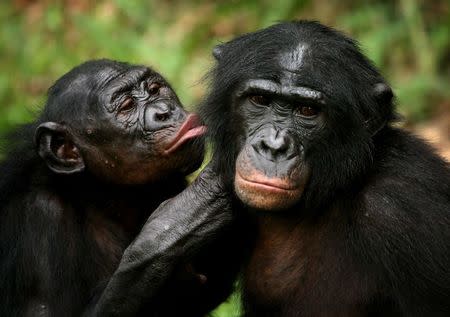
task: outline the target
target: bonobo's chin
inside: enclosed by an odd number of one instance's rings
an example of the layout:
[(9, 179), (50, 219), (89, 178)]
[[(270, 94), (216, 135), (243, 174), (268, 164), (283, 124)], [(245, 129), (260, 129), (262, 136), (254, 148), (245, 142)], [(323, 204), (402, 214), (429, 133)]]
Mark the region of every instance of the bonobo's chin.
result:
[(267, 211), (279, 211), (287, 209), (291, 207), (299, 201), (303, 192), (303, 186), (298, 186), (292, 187), (281, 179), (259, 178), (254, 178), (244, 177), (237, 171), (235, 175), (234, 188), (237, 196), (247, 206), (255, 209)]

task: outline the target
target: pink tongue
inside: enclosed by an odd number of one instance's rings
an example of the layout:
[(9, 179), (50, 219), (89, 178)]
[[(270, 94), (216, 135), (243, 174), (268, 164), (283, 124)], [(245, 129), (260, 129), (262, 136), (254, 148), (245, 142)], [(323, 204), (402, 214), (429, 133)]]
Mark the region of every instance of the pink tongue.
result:
[(202, 135), (205, 134), (207, 129), (206, 126), (198, 126), (194, 128), (190, 130), (189, 130), (183, 135), (172, 145), (164, 151), (165, 154), (169, 154), (173, 152), (178, 149), (178, 148), (188, 140)]
[(173, 152), (179, 148), (183, 144), (188, 140), (202, 135), (206, 132), (206, 126), (200, 125), (199, 119), (198, 115), (194, 114), (189, 114), (185, 121), (181, 126), (176, 135), (173, 139), (168, 145), (164, 152), (165, 154), (169, 154)]

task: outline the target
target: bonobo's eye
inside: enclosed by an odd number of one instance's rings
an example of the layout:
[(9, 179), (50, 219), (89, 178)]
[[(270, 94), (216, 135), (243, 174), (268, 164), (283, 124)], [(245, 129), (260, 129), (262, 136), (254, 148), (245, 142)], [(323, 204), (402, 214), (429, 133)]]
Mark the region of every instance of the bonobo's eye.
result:
[(251, 102), (258, 105), (262, 105), (266, 106), (270, 104), (271, 102), (271, 101), (270, 97), (262, 95), (251, 95), (248, 97)]
[(135, 105), (133, 100), (131, 97), (127, 97), (120, 105), (118, 109), (118, 113), (128, 112), (129, 111), (134, 108)]
[(302, 105), (297, 109), (296, 113), (302, 117), (310, 119), (314, 118), (319, 114), (320, 110), (319, 108), (312, 106), (306, 105)]
[(157, 95), (159, 93), (161, 86), (161, 84), (157, 82), (154, 82), (149, 85), (148, 90), (149, 94), (153, 95)]

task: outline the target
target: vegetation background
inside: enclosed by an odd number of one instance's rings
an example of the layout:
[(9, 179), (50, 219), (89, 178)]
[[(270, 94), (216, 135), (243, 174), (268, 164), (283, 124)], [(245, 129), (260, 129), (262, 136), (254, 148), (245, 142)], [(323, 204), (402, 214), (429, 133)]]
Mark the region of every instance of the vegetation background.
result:
[[(398, 106), (405, 119), (403, 124), (433, 142), (445, 157), (450, 158), (450, 4), (449, 0), (350, 1), (335, 0), (221, 1), (146, 1), (112, 0), (108, 1), (70, 0), (51, 1), (14, 0), (0, 2), (0, 133), (5, 133), (17, 124), (30, 120), (45, 102), (46, 91), (55, 80), (76, 65), (88, 59), (108, 58), (151, 65), (167, 77), (188, 109), (196, 105), (204, 94), (206, 85), (201, 79), (213, 63), (210, 52), (213, 46), (236, 35), (262, 28), (281, 20), (300, 19), (313, 19), (342, 30), (359, 40), (363, 50), (376, 64), (391, 83), (397, 96)], [(237, 293), (211, 315), (218, 317), (239, 316)]]

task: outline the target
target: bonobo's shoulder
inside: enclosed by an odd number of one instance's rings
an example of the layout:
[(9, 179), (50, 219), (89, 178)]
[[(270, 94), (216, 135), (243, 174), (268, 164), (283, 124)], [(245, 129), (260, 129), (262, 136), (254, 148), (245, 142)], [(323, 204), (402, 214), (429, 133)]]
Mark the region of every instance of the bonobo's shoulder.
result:
[[(398, 285), (400, 296), (413, 293), (418, 296), (422, 294), (431, 294), (422, 302), (443, 301), (448, 300), (448, 288), (450, 277), (446, 268), (450, 260), (450, 183), (450, 171), (447, 163), (433, 152), (427, 144), (418, 138), (401, 130), (384, 131), (383, 139), (377, 141), (385, 147), (376, 149), (377, 153), (374, 159), (375, 170), (369, 178), (357, 202), (356, 234), (359, 238), (355, 245), (355, 252), (360, 253), (366, 257), (369, 264), (380, 270), (380, 278), (387, 287), (392, 287), (392, 281), (399, 281)], [(432, 281), (434, 290), (425, 289), (430, 282), (429, 276), (440, 277)], [(364, 252), (371, 249), (370, 253)]]
[(445, 162), (443, 158), (438, 155), (433, 147), (420, 137), (404, 129), (391, 127), (387, 127), (381, 131), (374, 137), (375, 153), (375, 158), (383, 162), (387, 162), (388, 159), (394, 161), (397, 159), (418, 162), (427, 161), (441, 168), (446, 167), (448, 172), (449, 164)]
[(18, 193), (28, 189), (28, 181), (33, 173), (36, 164), (39, 160), (32, 141), (35, 125), (31, 124), (24, 125), (3, 136), (0, 142), (1, 146), (0, 165), (0, 208), (5, 205), (7, 200), (12, 196)]
[(394, 221), (397, 217), (403, 221), (415, 221), (432, 222), (443, 217), (450, 223), (450, 173), (449, 164), (436, 154), (432, 148), (422, 140), (408, 132), (398, 129), (389, 129), (378, 136), (375, 145), (374, 168), (362, 193), (362, 204), (367, 212), (382, 218), (387, 217)]
[(388, 128), (381, 132), (374, 140), (375, 147), (373, 171), (372, 171), (369, 183), (373, 186), (377, 187), (387, 187), (391, 188), (400, 187), (407, 188), (411, 192), (414, 188), (418, 191), (447, 193), (447, 198), (450, 191), (450, 164), (437, 154), (435, 150), (426, 142), (420, 138), (402, 129)]

